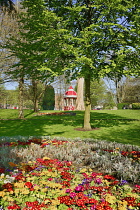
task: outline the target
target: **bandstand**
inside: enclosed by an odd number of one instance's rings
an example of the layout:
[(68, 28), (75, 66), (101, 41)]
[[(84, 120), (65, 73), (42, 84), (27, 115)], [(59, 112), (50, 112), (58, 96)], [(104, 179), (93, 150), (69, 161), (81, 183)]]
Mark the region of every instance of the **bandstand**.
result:
[(65, 92), (64, 99), (64, 109), (65, 111), (72, 110), (70, 111), (75, 110), (76, 104), (77, 94), (74, 90), (72, 86), (70, 86), (68, 90), (68, 91)]

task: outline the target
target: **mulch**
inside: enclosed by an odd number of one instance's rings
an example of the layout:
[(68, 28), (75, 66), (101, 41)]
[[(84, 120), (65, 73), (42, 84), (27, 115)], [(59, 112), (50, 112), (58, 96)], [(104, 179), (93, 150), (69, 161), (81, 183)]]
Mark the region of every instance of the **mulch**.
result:
[(74, 128), (74, 130), (81, 131), (90, 131), (99, 130), (101, 128), (95, 128), (87, 129), (79, 127), (78, 128)]

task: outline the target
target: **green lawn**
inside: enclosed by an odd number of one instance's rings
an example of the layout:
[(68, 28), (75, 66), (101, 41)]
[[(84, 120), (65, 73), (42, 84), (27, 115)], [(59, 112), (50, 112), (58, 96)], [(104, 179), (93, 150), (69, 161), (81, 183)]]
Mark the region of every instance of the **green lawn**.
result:
[(76, 116), (37, 116), (30, 110), (24, 110), (25, 118), (23, 121), (18, 119), (18, 110), (4, 110), (0, 109), (0, 118), (6, 120), (0, 120), (0, 136), (19, 136), (17, 135), (26, 136), (44, 136), (59, 137), (74, 138), (79, 137), (83, 139), (86, 138), (90, 138), (102, 140), (115, 141), (121, 143), (132, 144), (140, 146), (140, 110), (95, 110), (91, 111), (91, 126), (98, 129), (90, 131), (78, 131), (73, 128), (78, 128), (83, 126), (83, 122), (84, 112), (80, 111), (76, 111)]

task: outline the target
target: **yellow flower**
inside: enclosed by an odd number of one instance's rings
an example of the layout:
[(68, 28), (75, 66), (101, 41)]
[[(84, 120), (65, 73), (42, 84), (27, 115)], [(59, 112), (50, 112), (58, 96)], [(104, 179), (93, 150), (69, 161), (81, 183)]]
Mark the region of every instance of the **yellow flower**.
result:
[(117, 201), (118, 203), (118, 210), (126, 210), (127, 208), (127, 201)]
[(39, 198), (43, 199), (47, 196), (45, 195), (41, 195), (40, 193)]
[(0, 178), (2, 179), (6, 176), (4, 174), (1, 174)]
[(6, 193), (4, 191), (0, 191), (0, 196), (3, 197), (4, 197)]
[(47, 185), (49, 183), (47, 181), (41, 180), (40, 183), (44, 185)]
[(29, 177), (25, 180), (30, 181), (31, 181), (35, 179), (35, 177), (33, 176), (31, 177)]
[(105, 200), (110, 203), (112, 204), (116, 202), (116, 197), (109, 194), (106, 194)]
[(18, 194), (20, 191), (20, 189), (15, 189), (14, 192), (16, 194)]
[(54, 200), (51, 200), (53, 206), (59, 205), (60, 203), (61, 202), (57, 199), (52, 199)]
[(24, 188), (21, 192), (21, 194), (25, 194), (25, 195), (30, 193), (30, 191), (28, 189)]
[(140, 196), (137, 194), (133, 193), (129, 192), (131, 193), (127, 193), (126, 196), (129, 197), (140, 198)]
[(35, 191), (36, 190), (39, 190), (41, 188), (38, 186), (34, 186)]
[(84, 168), (80, 170), (80, 174), (81, 173), (87, 172), (87, 170), (88, 169)]
[(43, 160), (50, 160), (50, 158), (48, 157), (43, 157)]
[(24, 188), (25, 185), (24, 182), (20, 182), (18, 183), (17, 181), (15, 184), (14, 182), (14, 187), (20, 188)]
[(102, 180), (103, 183), (107, 186), (109, 186), (110, 182), (106, 180)]
[(11, 202), (15, 200), (13, 198), (9, 196), (5, 196), (4, 198), (3, 196), (3, 200)]
[(47, 192), (47, 188), (43, 188), (42, 187), (41, 192)]
[(52, 172), (48, 175), (51, 177), (56, 177), (57, 176), (57, 172)]
[(51, 206), (47, 209), (50, 210), (57, 210), (57, 207), (53, 206)]
[(34, 162), (32, 161), (28, 161), (28, 164), (32, 164)]

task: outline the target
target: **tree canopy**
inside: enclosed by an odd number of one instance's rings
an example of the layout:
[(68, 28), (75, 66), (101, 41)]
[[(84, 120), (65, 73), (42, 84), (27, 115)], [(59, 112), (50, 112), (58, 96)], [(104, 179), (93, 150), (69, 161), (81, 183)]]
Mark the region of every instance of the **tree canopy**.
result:
[(20, 15), (20, 38), (13, 38), (13, 43), (6, 46), (12, 50), (13, 54), (17, 55), (20, 61), (15, 65), (20, 67), (20, 71), (27, 75), (33, 75), (37, 76), (37, 72), (34, 70), (46, 71), (51, 75), (61, 74), (64, 70), (68, 75), (73, 74), (73, 77), (82, 76), (85, 80), (85, 106), (84, 129), (90, 129), (90, 110), (91, 106), (90, 93), (90, 82), (93, 78), (98, 79), (105, 76), (112, 77), (115, 73), (119, 76), (127, 74), (137, 74), (137, 67), (134, 62), (129, 63), (128, 60), (132, 60), (136, 56), (138, 64), (139, 54), (139, 25), (140, 15), (139, 17), (140, 6), (138, 0), (129, 1), (127, 0), (112, 0), (108, 1), (100, 0), (65, 0), (61, 1), (51, 0), (23, 0), (22, 6), (25, 11)]

